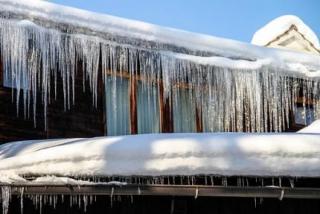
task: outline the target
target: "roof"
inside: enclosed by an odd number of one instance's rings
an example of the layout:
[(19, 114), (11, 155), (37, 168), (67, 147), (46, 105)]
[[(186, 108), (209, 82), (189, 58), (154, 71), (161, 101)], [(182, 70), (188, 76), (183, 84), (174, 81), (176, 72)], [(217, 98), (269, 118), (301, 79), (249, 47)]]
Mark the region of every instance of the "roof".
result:
[[(271, 63), (280, 67), (292, 63), (300, 63), (307, 67), (307, 70), (318, 70), (320, 66), (319, 56), (312, 56), (288, 51), (270, 50), (262, 47), (258, 47), (242, 42), (226, 39), (164, 27), (137, 21), (125, 19), (103, 14), (95, 13), (42, 1), (12, 0), (0, 0), (0, 13), (2, 17), (21, 20), (26, 19), (46, 28), (54, 28), (76, 34), (83, 34), (102, 37), (118, 42), (151, 49), (160, 51), (169, 52), (170, 57), (176, 57), (190, 60), (195, 62), (221, 66), (230, 66), (237, 65), (238, 62), (232, 63), (235, 59), (245, 60), (247, 65), (251, 67), (252, 62), (264, 65)], [(227, 58), (233, 60), (226, 63), (222, 62), (219, 57)], [(296, 70), (289, 66), (288, 70)], [(148, 45), (143, 45), (146, 40)]]
[(312, 47), (319, 51), (320, 49), (320, 45), (319, 40), (317, 36), (312, 29), (303, 22), (299, 17), (291, 15), (284, 15), (273, 20), (264, 26), (255, 33), (252, 39), (251, 43), (257, 45), (266, 46), (270, 45), (278, 40), (291, 30), (295, 30), (302, 35), (303, 39), (310, 43)]

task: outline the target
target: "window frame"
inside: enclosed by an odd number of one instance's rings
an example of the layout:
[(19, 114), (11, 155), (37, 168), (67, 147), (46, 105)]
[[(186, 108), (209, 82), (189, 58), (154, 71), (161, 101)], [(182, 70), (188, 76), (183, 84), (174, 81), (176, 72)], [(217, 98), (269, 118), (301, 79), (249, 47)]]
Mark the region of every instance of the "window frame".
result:
[[(108, 70), (110, 71), (106, 71), (105, 75), (117, 76), (119, 78), (125, 78), (129, 80), (129, 88), (128, 86), (129, 94), (129, 114), (130, 134), (139, 134), (138, 125), (138, 87), (139, 81), (143, 82), (150, 81), (157, 85), (159, 90), (158, 95), (159, 113), (160, 133), (173, 133), (174, 131), (173, 102), (172, 95), (164, 100), (164, 88), (162, 80), (150, 79), (136, 73), (132, 74), (124, 71), (120, 72), (120, 71), (115, 72)], [(196, 132), (203, 132), (202, 110), (199, 107), (195, 106), (195, 111), (196, 111), (194, 120), (196, 125)], [(183, 88), (187, 88), (193, 91), (192, 87), (184, 83), (176, 83), (171, 87)], [(105, 132), (107, 135), (107, 121), (105, 121)], [(106, 94), (104, 96), (105, 101), (103, 105), (106, 105)], [(109, 120), (106, 116), (104, 120)], [(104, 107), (106, 110), (106, 106)]]

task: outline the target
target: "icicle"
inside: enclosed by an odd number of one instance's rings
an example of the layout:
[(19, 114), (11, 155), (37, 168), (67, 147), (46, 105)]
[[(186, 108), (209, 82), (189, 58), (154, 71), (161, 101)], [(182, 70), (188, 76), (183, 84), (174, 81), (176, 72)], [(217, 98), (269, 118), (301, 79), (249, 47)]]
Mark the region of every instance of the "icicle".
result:
[(1, 189), (1, 194), (2, 204), (2, 208), (3, 214), (7, 214), (9, 210), (9, 206), (11, 198), (11, 187), (7, 186), (2, 186)]
[(282, 180), (280, 176), (279, 179), (279, 187), (282, 187)]
[(199, 190), (197, 186), (195, 193), (195, 196), (194, 196), (196, 200), (198, 198)]
[(241, 178), (238, 177), (237, 180), (237, 186), (240, 187), (242, 186)]
[(138, 189), (138, 195), (141, 195), (141, 190), (139, 186)]
[(113, 205), (113, 197), (114, 191), (114, 187), (112, 187), (110, 197), (110, 202), (111, 208)]
[(261, 197), (259, 202), (261, 206), (261, 204), (262, 204), (264, 199), (262, 198)]
[(20, 188), (20, 206), (21, 214), (25, 213), (23, 212), (24, 210), (24, 205), (23, 207), (24, 203), (24, 187)]
[(171, 203), (170, 214), (174, 214), (175, 208), (175, 202), (173, 197), (171, 200)]
[(84, 212), (86, 213), (87, 212), (88, 200), (88, 196), (84, 195), (83, 196)]
[(228, 185), (227, 177), (220, 178), (222, 179), (222, 186), (227, 187)]
[(39, 208), (40, 214), (42, 214), (43, 206), (43, 197), (41, 194), (39, 197), (39, 201), (40, 205)]
[(294, 186), (294, 179), (292, 178), (289, 179), (290, 185), (291, 186), (289, 187), (294, 188), (295, 184)]
[(283, 200), (285, 192), (284, 193), (284, 189), (282, 189), (281, 192), (279, 199), (281, 202)]

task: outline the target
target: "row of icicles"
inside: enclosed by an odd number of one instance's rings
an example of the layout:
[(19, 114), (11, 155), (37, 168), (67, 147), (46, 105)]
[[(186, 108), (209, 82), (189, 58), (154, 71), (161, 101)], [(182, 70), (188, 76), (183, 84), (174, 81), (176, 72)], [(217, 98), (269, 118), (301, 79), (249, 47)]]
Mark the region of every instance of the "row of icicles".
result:
[[(280, 177), (260, 178), (248, 178), (244, 177), (230, 178), (225, 177), (217, 176), (201, 176), (201, 181), (206, 183), (199, 184), (199, 176), (162, 176), (160, 177), (149, 178), (133, 177), (129, 177), (117, 178), (117, 181), (103, 182), (98, 178), (95, 179), (98, 185), (106, 184), (107, 185), (111, 185), (110, 202), (108, 206), (112, 208), (114, 200), (116, 202), (126, 201), (129, 198), (131, 203), (134, 203), (134, 196), (141, 195), (141, 191), (139, 185), (189, 185), (193, 186), (202, 185), (208, 186), (223, 187), (233, 186), (234, 187), (268, 187), (279, 188), (286, 187), (287, 183), (292, 188), (294, 188), (296, 178), (287, 178), (285, 179)], [(70, 208), (76, 208), (81, 209), (85, 212), (87, 211), (87, 207), (97, 202), (97, 195), (91, 194), (76, 194), (72, 195), (56, 194), (34, 195), (25, 193), (25, 187), (15, 188), (15, 191), (20, 192), (17, 196), (20, 201), (21, 214), (24, 214), (24, 204), (26, 200), (31, 200), (35, 208), (41, 212), (42, 212), (44, 206), (52, 206), (55, 210), (58, 204), (62, 204), (69, 203)], [(9, 211), (10, 204), (12, 200), (13, 190), (11, 186), (1, 186), (0, 204), (2, 204), (2, 213), (7, 214)], [(123, 188), (129, 184), (123, 181), (128, 181), (138, 186), (136, 194), (125, 196), (115, 194), (115, 189), (111, 184), (120, 189), (123, 184)], [(74, 187), (81, 189), (81, 185)], [(254, 198), (255, 204), (256, 207), (256, 198)], [(182, 181), (180, 183), (173, 180)], [(195, 194), (195, 199), (198, 197)]]
[[(82, 84), (84, 90), (92, 91), (92, 104), (97, 107), (99, 77), (101, 76), (104, 85), (112, 84), (111, 92), (114, 106), (116, 105), (117, 93), (117, 78), (110, 78), (112, 82), (106, 81), (108, 75), (115, 76), (120, 73), (128, 73), (132, 75), (139, 75), (144, 81), (144, 94), (149, 97), (154, 96), (154, 92), (149, 88), (155, 86), (160, 92), (160, 81), (163, 85), (164, 103), (169, 98), (173, 99), (173, 103), (178, 102), (177, 90), (187, 91), (190, 102), (194, 104), (193, 112), (197, 108), (201, 110), (203, 130), (207, 132), (222, 131), (245, 131), (250, 132), (283, 131), (288, 127), (291, 114), (296, 112), (295, 103), (299, 96), (304, 96), (303, 105), (305, 112), (309, 107), (317, 119), (319, 115), (319, 94), (320, 86), (318, 81), (287, 76), (288, 72), (271, 67), (262, 67), (255, 70), (245, 69), (225, 68), (198, 64), (185, 60), (178, 59), (158, 50), (148, 50), (112, 42), (95, 37), (76, 34), (67, 34), (33, 25), (5, 19), (0, 19), (1, 52), (6, 84), (17, 89), (14, 95), (18, 114), (21, 114), (18, 104), (22, 101), (24, 107), (23, 114), (25, 118), (33, 117), (36, 126), (37, 102), (42, 102), (46, 129), (48, 105), (59, 96), (63, 96), (65, 111), (69, 110), (75, 104), (75, 85)], [(79, 68), (80, 61), (83, 71), (83, 83), (78, 83), (75, 77)], [(149, 102), (145, 105), (150, 109), (156, 109), (157, 102)], [(122, 108), (115, 106), (108, 111), (117, 111)], [(57, 87), (62, 87), (63, 94), (59, 94)], [(308, 106), (309, 101), (314, 103), (313, 107)], [(89, 85), (89, 89), (85, 87), (87, 81)], [(112, 121), (117, 124), (124, 121)], [(180, 83), (185, 86), (179, 88)]]

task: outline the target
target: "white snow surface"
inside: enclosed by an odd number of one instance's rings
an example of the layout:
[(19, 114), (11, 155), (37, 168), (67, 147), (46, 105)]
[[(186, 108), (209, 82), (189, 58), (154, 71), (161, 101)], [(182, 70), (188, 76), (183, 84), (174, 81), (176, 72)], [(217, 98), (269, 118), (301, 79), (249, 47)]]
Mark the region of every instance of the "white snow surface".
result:
[(273, 134), (225, 133), (178, 133), (176, 134), (153, 134), (81, 139), (73, 139), (38, 141), (30, 141), (10, 143), (0, 146), (0, 179), (9, 180), (15, 177), (28, 175), (39, 176), (49, 176), (41, 180), (46, 182), (52, 180), (56, 181), (55, 177), (50, 176), (71, 177), (92, 176), (138, 176), (197, 175), (202, 174), (228, 176), (236, 175), (243, 176), (281, 176), (320, 177), (320, 134), (290, 133)]
[[(273, 64), (277, 64), (282, 65), (288, 63), (297, 63), (307, 65), (307, 68), (311, 67), (311, 70), (319, 70), (320, 66), (320, 57), (316, 55), (306, 54), (288, 50), (279, 50), (255, 46), (250, 44), (245, 43), (228, 39), (219, 38), (212, 36), (184, 31), (133, 20), (126, 19), (87, 11), (70, 7), (59, 5), (44, 1), (14, 0), (0, 0), (0, 11), (26, 14), (32, 22), (36, 18), (41, 18), (59, 23), (64, 23), (91, 29), (95, 31), (112, 33), (112, 34), (162, 43), (174, 45), (187, 48), (194, 50), (207, 51), (213, 52), (224, 57), (271, 60)], [(209, 64), (214, 64), (218, 60), (213, 57)], [(207, 61), (211, 58), (203, 59), (200, 57), (196, 58), (200, 61)]]
[(308, 126), (298, 131), (297, 133), (315, 133), (320, 134), (320, 120), (317, 120), (315, 121)]
[[(21, 183), (33, 184), (33, 185), (37, 184), (42, 185), (49, 184), (62, 185), (66, 184), (73, 185), (98, 185), (96, 184), (105, 185), (113, 185), (120, 186), (127, 185), (127, 183), (125, 182), (114, 181), (106, 182), (95, 182), (87, 181), (79, 179), (74, 179), (67, 177), (62, 177), (54, 176), (50, 175), (52, 176), (47, 176), (37, 177), (35, 180), (22, 182)], [(0, 180), (1, 182), (1, 177)]]
[(264, 26), (255, 33), (253, 37), (251, 42), (252, 44), (264, 46), (265, 45), (276, 38), (278, 36), (282, 34), (289, 29), (292, 25), (296, 26), (299, 32), (304, 35), (306, 39), (310, 41), (315, 47), (315, 48), (320, 49), (320, 45), (319, 40), (317, 36), (312, 29), (303, 22), (299, 17), (292, 15), (285, 15), (277, 18), (273, 20)]

